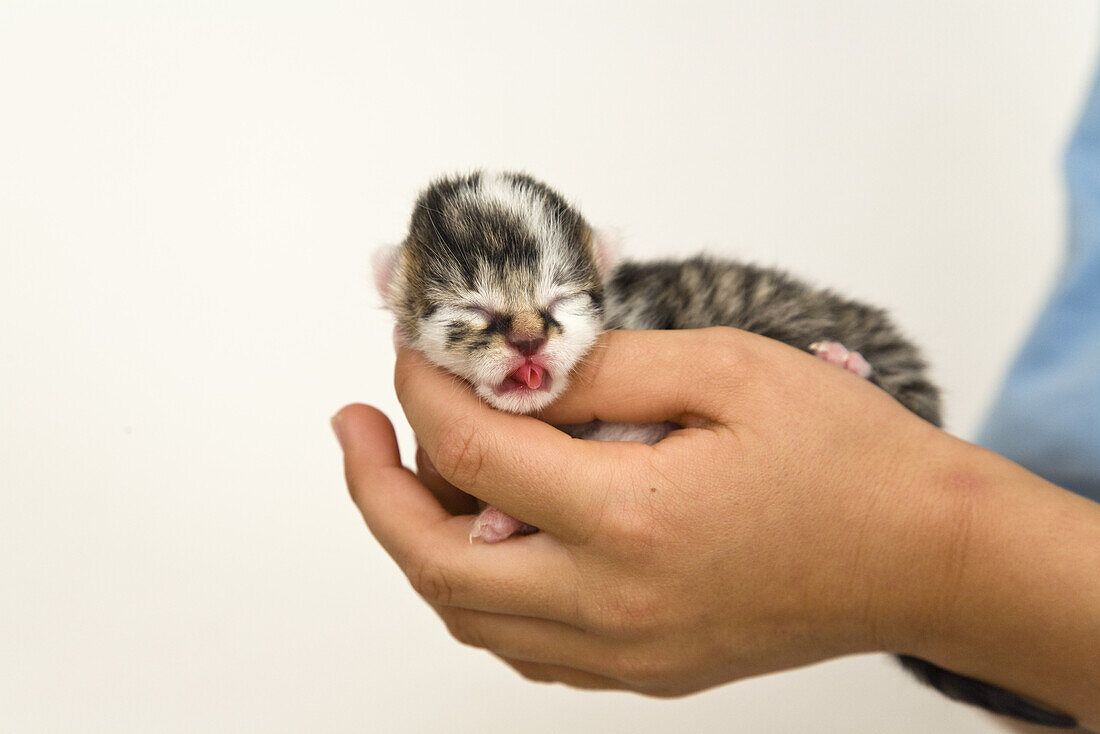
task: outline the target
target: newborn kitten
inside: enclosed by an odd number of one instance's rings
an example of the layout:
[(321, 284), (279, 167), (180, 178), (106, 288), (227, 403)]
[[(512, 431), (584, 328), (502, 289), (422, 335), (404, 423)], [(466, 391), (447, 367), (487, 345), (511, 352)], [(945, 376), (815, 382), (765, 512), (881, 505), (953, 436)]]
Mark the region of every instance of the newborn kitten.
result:
[[(532, 413), (552, 403), (567, 387), (571, 371), (604, 329), (688, 329), (727, 325), (789, 343), (874, 382), (915, 414), (940, 426), (939, 390), (926, 378), (926, 366), (915, 347), (900, 335), (884, 311), (809, 286), (777, 270), (701, 257), (686, 260), (612, 265), (612, 240), (596, 231), (554, 190), (522, 173), (476, 173), (436, 181), (419, 196), (406, 239), (399, 247), (377, 253), (375, 260), (376, 283), (387, 306), (395, 315), (402, 338), (434, 363), (466, 379), (489, 405), (513, 413)], [(901, 662), (921, 679), (950, 696), (1004, 714), (1052, 726), (1075, 726), (1070, 717), (1045, 711), (1006, 691), (903, 655)], [(576, 437), (601, 440), (633, 440), (656, 443), (677, 427), (673, 423), (629, 425), (597, 422), (561, 428)], [(489, 506), (476, 519), (471, 536), (490, 543), (537, 530)]]

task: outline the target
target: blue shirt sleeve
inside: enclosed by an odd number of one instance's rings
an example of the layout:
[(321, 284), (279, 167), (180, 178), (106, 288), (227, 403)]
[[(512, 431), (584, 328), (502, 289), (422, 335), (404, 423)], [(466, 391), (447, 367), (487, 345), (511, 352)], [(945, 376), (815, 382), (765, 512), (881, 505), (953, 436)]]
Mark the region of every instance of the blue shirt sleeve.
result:
[(1012, 367), (977, 442), (1063, 487), (1100, 502), (1100, 77), (1098, 73), (1064, 160), (1069, 199), (1069, 240), (1065, 261), (1051, 296)]

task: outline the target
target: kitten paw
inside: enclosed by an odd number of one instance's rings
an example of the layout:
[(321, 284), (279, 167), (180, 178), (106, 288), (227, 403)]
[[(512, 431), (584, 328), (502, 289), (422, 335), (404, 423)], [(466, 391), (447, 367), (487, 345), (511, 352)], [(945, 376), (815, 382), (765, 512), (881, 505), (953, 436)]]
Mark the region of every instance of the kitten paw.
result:
[(515, 535), (525, 535), (537, 532), (537, 528), (516, 519), (496, 508), (489, 506), (484, 509), (475, 520), (469, 536), (470, 543), (477, 539), (487, 543), (496, 543)]
[(869, 378), (873, 373), (873, 368), (859, 352), (848, 351), (840, 342), (822, 341), (810, 345), (809, 349), (815, 356), (865, 379)]

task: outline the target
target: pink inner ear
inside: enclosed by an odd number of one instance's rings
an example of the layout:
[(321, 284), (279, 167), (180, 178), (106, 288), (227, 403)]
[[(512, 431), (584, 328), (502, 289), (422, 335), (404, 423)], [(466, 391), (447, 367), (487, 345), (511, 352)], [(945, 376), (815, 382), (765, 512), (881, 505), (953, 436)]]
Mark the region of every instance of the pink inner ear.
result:
[(373, 253), (372, 260), (373, 273), (377, 291), (387, 305), (391, 302), (391, 290), (396, 271), (398, 247), (383, 247)]
[(617, 237), (609, 231), (597, 229), (593, 234), (596, 263), (601, 280), (607, 277), (614, 265), (619, 243)]

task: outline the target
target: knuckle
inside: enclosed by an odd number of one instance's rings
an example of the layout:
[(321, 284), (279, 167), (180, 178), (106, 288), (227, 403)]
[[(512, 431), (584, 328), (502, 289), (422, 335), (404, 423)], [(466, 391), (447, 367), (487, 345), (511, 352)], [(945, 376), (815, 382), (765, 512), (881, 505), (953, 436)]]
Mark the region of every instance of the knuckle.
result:
[(387, 469), (380, 469), (376, 467), (365, 467), (357, 466), (353, 461), (345, 461), (344, 475), (347, 488), (350, 496), (354, 504), (362, 509), (366, 506), (365, 499), (373, 492), (378, 490), (389, 482), (394, 481), (394, 474)]
[(631, 563), (640, 562), (647, 542), (645, 526), (648, 525), (642, 512), (623, 513), (612, 521), (612, 527), (608, 535), (615, 553), (621, 557), (628, 558)]
[[(727, 402), (729, 398), (743, 392), (747, 384), (755, 382), (756, 369), (753, 365), (752, 348), (742, 333), (730, 327), (715, 327), (700, 331), (697, 348), (708, 357), (697, 364), (699, 381), (690, 383), (686, 382), (679, 386), (681, 400), (688, 405), (694, 405), (705, 414), (709, 410), (715, 412), (713, 417), (723, 415), (728, 409)], [(707, 390), (701, 393), (698, 389), (698, 384), (707, 384)]]
[(455, 640), (464, 645), (479, 648), (486, 648), (484, 636), (470, 615), (466, 614), (452, 614), (445, 617), (445, 622), (449, 632)]
[(586, 614), (588, 624), (595, 628), (616, 638), (627, 640), (648, 638), (660, 625), (659, 605), (654, 595), (635, 586), (628, 586), (616, 589), (613, 593), (609, 593), (589, 607)]
[(730, 327), (715, 327), (703, 330), (699, 337), (703, 340), (701, 346), (709, 356), (703, 363), (708, 370), (712, 372), (714, 377), (728, 377), (732, 374), (736, 375), (744, 369), (745, 361), (745, 347), (743, 337), (734, 329)]
[(434, 563), (424, 560), (416, 560), (410, 563), (407, 573), (410, 582), (416, 593), (430, 603), (446, 606), (450, 604), (454, 595), (454, 590), (447, 576), (439, 566)]
[(668, 699), (681, 698), (697, 691), (698, 688), (680, 683), (667, 683), (662, 681), (644, 690), (644, 694), (655, 698)]
[(361, 504), (361, 500), (366, 494), (367, 481), (357, 473), (351, 463), (345, 460), (345, 464), (344, 473), (346, 485), (350, 496), (352, 500), (357, 506)]
[(662, 659), (647, 651), (631, 651), (617, 656), (614, 663), (615, 667), (615, 677), (640, 690), (661, 689), (665, 682), (665, 669)]
[(542, 666), (524, 661), (511, 659), (507, 661), (510, 666), (525, 679), (533, 682), (542, 683), (556, 682), (556, 678), (546, 669)]
[(624, 508), (605, 523), (608, 527), (604, 530), (616, 554), (629, 559), (631, 564), (640, 568), (647, 568), (655, 559), (658, 539), (663, 531), (658, 509), (647, 506), (632, 505)]
[(466, 419), (461, 419), (453, 422), (441, 432), (436, 456), (435, 465), (440, 475), (456, 486), (471, 486), (476, 480), (481, 471), (484, 460), (484, 447), (480, 432), (472, 422)]

